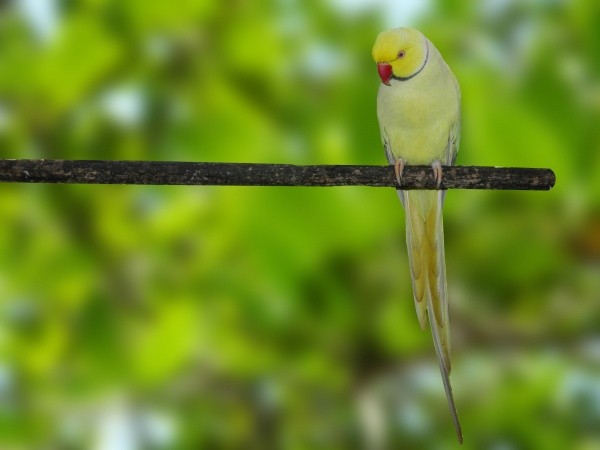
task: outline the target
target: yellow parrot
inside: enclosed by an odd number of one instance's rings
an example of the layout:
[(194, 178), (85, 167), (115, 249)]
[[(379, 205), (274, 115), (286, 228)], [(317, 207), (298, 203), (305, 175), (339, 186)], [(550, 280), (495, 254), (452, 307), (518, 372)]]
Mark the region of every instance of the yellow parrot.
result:
[[(459, 145), (461, 114), (461, 94), (459, 85), (455, 77), (437, 49), (421, 32), (408, 28), (397, 28), (379, 33), (372, 51), (382, 83), (379, 88), (377, 100), (377, 114), (385, 153), (390, 164), (394, 164), (397, 179), (400, 185), (405, 164), (420, 165), (431, 165), (439, 187), (442, 177), (442, 165), (454, 164)], [(418, 190), (406, 191), (398, 190), (399, 195), (406, 212), (406, 238), (415, 304), (420, 325), (423, 330), (428, 319), (430, 324), (443, 382), (458, 439), (462, 444), (462, 433), (457, 414), (449, 378), (451, 368), (450, 357), (450, 342), (442, 212), (445, 191)]]

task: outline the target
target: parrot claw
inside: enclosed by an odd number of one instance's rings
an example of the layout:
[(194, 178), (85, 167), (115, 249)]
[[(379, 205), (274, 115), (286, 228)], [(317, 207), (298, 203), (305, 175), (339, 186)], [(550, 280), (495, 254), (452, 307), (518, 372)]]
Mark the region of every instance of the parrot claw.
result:
[(433, 169), (434, 175), (436, 182), (438, 190), (439, 189), (441, 185), (443, 172), (441, 162), (438, 160), (436, 160), (431, 163), (432, 170)]
[(402, 182), (403, 171), (406, 164), (406, 162), (403, 158), (399, 158), (395, 160), (394, 166), (396, 178), (398, 185), (401, 186)]

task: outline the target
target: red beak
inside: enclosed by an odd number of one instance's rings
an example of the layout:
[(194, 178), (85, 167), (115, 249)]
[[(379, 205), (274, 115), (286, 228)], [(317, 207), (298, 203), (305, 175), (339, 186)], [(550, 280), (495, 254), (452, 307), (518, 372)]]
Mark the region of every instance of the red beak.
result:
[(391, 85), (390, 80), (393, 74), (392, 67), (390, 64), (386, 63), (377, 63), (378, 72), (381, 79), (383, 83), (389, 86)]

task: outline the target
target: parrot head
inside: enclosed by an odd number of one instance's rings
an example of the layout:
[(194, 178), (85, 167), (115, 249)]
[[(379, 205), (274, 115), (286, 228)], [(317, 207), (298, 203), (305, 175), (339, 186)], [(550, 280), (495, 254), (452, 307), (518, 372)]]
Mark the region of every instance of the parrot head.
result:
[(410, 28), (396, 28), (387, 31), (381, 32), (376, 39), (372, 52), (373, 59), (377, 64), (379, 75), (383, 83), (387, 85), (391, 85), (390, 79), (406, 80), (411, 78), (418, 74), (424, 67), (427, 62), (429, 54), (429, 47), (426, 37), (420, 32)]

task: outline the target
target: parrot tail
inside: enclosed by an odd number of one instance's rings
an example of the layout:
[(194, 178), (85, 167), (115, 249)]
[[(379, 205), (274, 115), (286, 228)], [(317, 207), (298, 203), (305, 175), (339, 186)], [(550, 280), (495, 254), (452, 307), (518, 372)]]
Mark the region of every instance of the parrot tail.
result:
[(462, 433), (454, 401), (452, 390), (449, 379), (451, 369), (450, 354), (450, 342), (445, 262), (442, 210), (444, 191), (415, 190), (413, 191), (404, 191), (400, 194), (406, 210), (406, 225), (407, 245), (416, 311), (421, 328), (425, 329), (427, 318), (429, 321), (442, 378), (449, 406), (459, 442), (462, 444)]

